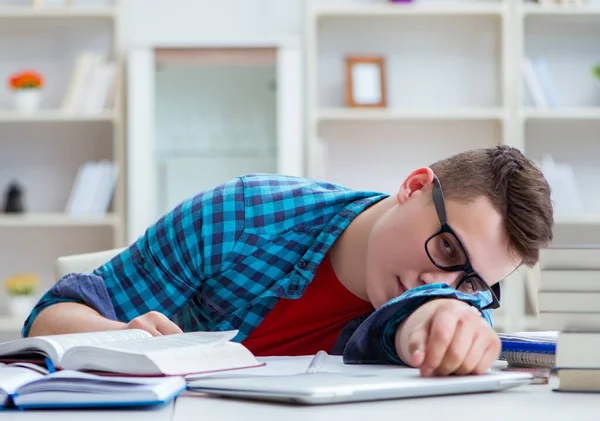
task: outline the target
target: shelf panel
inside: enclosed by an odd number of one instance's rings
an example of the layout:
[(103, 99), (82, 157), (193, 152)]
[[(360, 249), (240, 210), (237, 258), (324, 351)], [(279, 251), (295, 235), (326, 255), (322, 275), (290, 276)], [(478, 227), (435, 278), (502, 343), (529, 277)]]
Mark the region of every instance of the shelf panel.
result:
[(59, 110), (43, 109), (31, 114), (23, 113), (11, 110), (0, 110), (0, 122), (9, 123), (26, 122), (24, 123), (37, 122), (62, 122), (66, 123), (75, 122), (113, 122), (118, 119), (118, 115), (112, 111), (108, 111), (96, 113), (71, 113)]
[(359, 109), (331, 108), (329, 109), (321, 109), (317, 115), (318, 122), (345, 121), (390, 121), (413, 120), (502, 120), (504, 115), (502, 108), (479, 108), (437, 109)]
[(73, 216), (62, 213), (28, 213), (24, 214), (17, 214), (13, 215), (7, 214), (0, 214), (0, 227), (24, 227), (28, 228), (45, 227), (78, 227), (115, 226), (120, 223), (120, 219), (117, 215), (111, 214), (95, 216)]
[(585, 108), (568, 108), (546, 109), (526, 109), (521, 111), (522, 118), (526, 119), (565, 120), (589, 120), (600, 119), (600, 108), (592, 107)]
[(316, 6), (313, 13), (318, 17), (393, 17), (419, 15), (470, 15), (499, 16), (503, 13), (504, 9), (501, 4), (480, 4), (455, 2), (453, 3), (424, 4), (416, 3), (398, 4), (356, 5), (338, 5)]
[(524, 16), (600, 16), (600, 7), (596, 6), (580, 5), (548, 5), (533, 4), (529, 5), (523, 5), (522, 12)]
[(557, 215), (555, 218), (555, 224), (560, 225), (600, 225), (600, 214), (590, 213), (592, 214), (570, 215)]
[(77, 18), (87, 18), (110, 19), (116, 17), (116, 9), (112, 7), (87, 7), (83, 6), (71, 7), (39, 7), (17, 6), (0, 6), (0, 19), (5, 18), (58, 18), (62, 19)]

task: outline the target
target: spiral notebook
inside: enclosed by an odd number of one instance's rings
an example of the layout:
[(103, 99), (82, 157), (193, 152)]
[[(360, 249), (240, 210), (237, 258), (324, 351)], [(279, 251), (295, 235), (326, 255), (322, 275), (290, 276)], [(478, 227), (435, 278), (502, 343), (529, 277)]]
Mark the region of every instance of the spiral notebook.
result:
[(556, 346), (558, 331), (541, 331), (539, 332), (518, 332), (509, 334), (505, 333), (499, 334), (502, 344), (502, 348), (499, 359), (503, 360), (508, 362), (509, 366), (532, 367), (538, 367), (551, 368), (555, 366)]

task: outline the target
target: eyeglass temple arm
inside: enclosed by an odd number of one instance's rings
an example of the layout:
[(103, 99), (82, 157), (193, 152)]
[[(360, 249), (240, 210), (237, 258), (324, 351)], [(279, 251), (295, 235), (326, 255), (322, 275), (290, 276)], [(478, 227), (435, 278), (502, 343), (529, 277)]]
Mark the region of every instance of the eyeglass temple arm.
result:
[(440, 222), (443, 226), (447, 221), (446, 211), (444, 203), (444, 198), (440, 183), (438, 178), (434, 174), (434, 181), (433, 194), (432, 192), (433, 197), (434, 205), (436, 209)]

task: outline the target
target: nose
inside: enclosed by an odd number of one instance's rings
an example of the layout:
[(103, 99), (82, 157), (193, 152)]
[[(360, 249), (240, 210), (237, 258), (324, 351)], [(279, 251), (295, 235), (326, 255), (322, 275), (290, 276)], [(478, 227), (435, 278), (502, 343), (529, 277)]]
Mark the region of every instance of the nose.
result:
[(422, 273), (420, 279), (421, 283), (429, 285), (430, 284), (443, 283), (452, 286), (457, 282), (461, 272), (451, 272), (440, 270), (436, 270)]

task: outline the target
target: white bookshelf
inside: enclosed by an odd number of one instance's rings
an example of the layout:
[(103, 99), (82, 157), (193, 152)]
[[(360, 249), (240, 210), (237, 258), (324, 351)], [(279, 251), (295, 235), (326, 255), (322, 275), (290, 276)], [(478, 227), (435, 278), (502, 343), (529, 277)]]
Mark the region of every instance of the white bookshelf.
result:
[[(6, 188), (14, 179), (24, 188), (26, 213), (20, 214), (0, 214), (0, 282), (10, 275), (21, 272), (34, 272), (41, 277), (40, 295), (53, 284), (53, 264), (58, 256), (97, 251), (123, 246), (126, 226), (124, 165), (125, 149), (123, 131), (122, 83), (111, 108), (96, 112), (63, 111), (61, 105), (79, 54), (85, 50), (108, 54), (110, 61), (115, 60), (122, 74), (121, 6), (118, 0), (76, 0), (65, 6), (51, 6), (33, 7), (30, 0), (0, 0), (0, 77), (3, 81), (13, 72), (27, 68), (41, 71), (45, 80), (41, 108), (30, 115), (15, 111), (5, 83), (0, 93), (0, 188), (3, 205)], [(120, 172), (109, 210), (106, 214), (74, 216), (65, 211), (79, 166), (90, 160), (110, 160), (116, 162)], [(23, 322), (3, 312), (0, 316), (0, 330), (4, 339), (17, 336)], [(0, 292), (0, 305), (5, 308), (6, 293)]]
[(521, 111), (521, 115), (524, 120), (596, 120), (600, 120), (600, 107), (587, 107), (573, 108), (543, 109), (528, 108)]
[(396, 4), (390, 4), (383, 2), (354, 2), (356, 3), (346, 2), (332, 3), (325, 2), (314, 9), (314, 16), (318, 18), (331, 17), (390, 17), (422, 15), (443, 15), (447, 16), (458, 15), (501, 15), (505, 9), (502, 4), (498, 3), (486, 2), (478, 4), (471, 2), (462, 2), (458, 1), (450, 3), (439, 2), (435, 3), (431, 2), (425, 2), (404, 4), (400, 7)]
[[(600, 61), (600, 5), (544, 5), (516, 0), (481, 0), (440, 2), (429, 0), (393, 4), (383, 0), (313, 0), (307, 3), (305, 19), (307, 106), (308, 175), (341, 183), (354, 187), (393, 193), (402, 180), (412, 169), (465, 149), (503, 143), (518, 147), (533, 159), (540, 160), (545, 153), (551, 153), (558, 162), (566, 161), (575, 166), (578, 179), (585, 191), (594, 192), (600, 184), (600, 142), (597, 135), (600, 128), (600, 82), (591, 78), (591, 67)], [(388, 105), (381, 109), (346, 108), (344, 104), (345, 82), (344, 58), (346, 54), (383, 55), (385, 59)], [(521, 270), (503, 286), (503, 307), (495, 319), (503, 330), (535, 329), (538, 317), (526, 312), (528, 296), (533, 291), (528, 271)], [(520, 60), (526, 54), (546, 58), (561, 100), (553, 107), (536, 107), (525, 93)], [(556, 215), (556, 238), (561, 241), (591, 241), (591, 236), (600, 235), (600, 195), (588, 193), (586, 212), (574, 215)]]
[(42, 18), (47, 19), (80, 19), (84, 18), (89, 19), (112, 19), (117, 15), (118, 8), (110, 6), (86, 6), (86, 5), (67, 7), (52, 6), (38, 7), (15, 5), (0, 5), (0, 19), (38, 19)]
[(0, 215), (0, 227), (21, 227), (38, 228), (51, 227), (99, 227), (103, 226), (110, 227), (117, 227), (121, 222), (121, 218), (117, 215), (111, 214), (96, 216), (73, 216), (63, 213), (28, 213), (24, 215), (8, 215), (4, 214)]
[(522, 6), (521, 13), (524, 16), (537, 16), (535, 15), (544, 16), (542, 15), (551, 16), (592, 16), (596, 15), (600, 16), (600, 5), (588, 4), (583, 4), (563, 5), (555, 4), (546, 5), (548, 4), (527, 3)]
[(106, 111), (95, 113), (70, 113), (59, 110), (48, 109), (42, 110), (30, 115), (10, 110), (0, 110), (0, 122), (7, 123), (32, 123), (55, 122), (70, 123), (101, 122), (118, 123), (120, 116), (116, 113), (112, 111)]
[(503, 119), (503, 110), (500, 108), (475, 108), (437, 109), (433, 108), (425, 109), (408, 109), (404, 110), (396, 109), (358, 109), (336, 108), (330, 108), (328, 109), (319, 109), (317, 115), (318, 122), (349, 121), (381, 121), (436, 120), (497, 120), (499, 121)]

